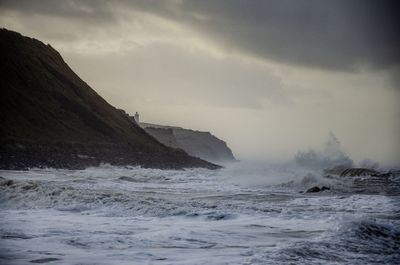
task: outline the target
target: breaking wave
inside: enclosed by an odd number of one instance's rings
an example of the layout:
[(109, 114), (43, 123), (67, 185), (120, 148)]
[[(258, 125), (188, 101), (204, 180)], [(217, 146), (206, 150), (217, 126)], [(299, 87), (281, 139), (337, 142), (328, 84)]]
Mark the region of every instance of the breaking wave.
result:
[(298, 242), (293, 244), (274, 253), (264, 254), (251, 261), (255, 264), (267, 262), (274, 264), (352, 264), (356, 265), (369, 264), (397, 264), (400, 258), (400, 235), (399, 222), (395, 223), (381, 223), (375, 220), (359, 220), (357, 221), (351, 221), (341, 224), (337, 231), (325, 234), (315, 240)]

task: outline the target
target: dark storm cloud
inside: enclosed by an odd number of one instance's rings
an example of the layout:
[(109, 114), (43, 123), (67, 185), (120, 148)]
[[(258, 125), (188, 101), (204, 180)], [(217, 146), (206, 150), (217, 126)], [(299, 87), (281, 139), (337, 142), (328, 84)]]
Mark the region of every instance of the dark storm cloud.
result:
[(396, 1), (382, 0), (272, 0), (232, 0), (228, 1), (208, 0), (159, 1), (147, 0), (133, 1), (42, 1), (38, 2), (34, 1), (3, 1), (3, 7), (17, 10), (28, 13), (36, 12), (44, 14), (79, 17), (89, 20), (93, 16), (100, 20), (111, 22), (115, 21), (117, 7), (127, 9), (143, 11), (181, 23), (195, 30), (200, 34), (215, 41), (227, 50), (251, 55), (263, 59), (269, 59), (290, 64), (337, 70), (353, 70), (360, 66), (375, 69), (385, 69), (398, 66), (400, 62), (399, 7)]
[(142, 1), (148, 4), (141, 6), (167, 17), (182, 21), (224, 44), (228, 48), (248, 53), (260, 57), (295, 64), (332, 69), (350, 70), (359, 65), (380, 69), (394, 66), (400, 63), (399, 6), (394, 1), (356, 0), (296, 0), (254, 1), (238, 0), (225, 1), (205, 0), (201, 1), (189, 0), (172, 7), (167, 5), (155, 7), (154, 2)]

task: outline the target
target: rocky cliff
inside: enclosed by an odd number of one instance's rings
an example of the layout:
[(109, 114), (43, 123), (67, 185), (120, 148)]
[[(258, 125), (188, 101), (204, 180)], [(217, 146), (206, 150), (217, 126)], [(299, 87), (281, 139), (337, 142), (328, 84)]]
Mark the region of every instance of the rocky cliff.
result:
[(32, 167), (81, 168), (97, 165), (102, 162), (120, 165), (141, 165), (146, 167), (167, 168), (201, 167), (214, 168), (218, 166), (188, 155), (182, 151), (165, 146), (147, 133), (143, 129), (114, 107), (109, 104), (73, 72), (55, 49), (35, 39), (29, 38), (5, 29), (0, 29), (0, 168), (17, 169)]
[(217, 163), (222, 162), (227, 162), (236, 161), (231, 150), (226, 143), (213, 135), (209, 132), (197, 131), (177, 127), (157, 125), (148, 123), (140, 123), (141, 126), (151, 135), (167, 146), (182, 149), (189, 154), (205, 160)]

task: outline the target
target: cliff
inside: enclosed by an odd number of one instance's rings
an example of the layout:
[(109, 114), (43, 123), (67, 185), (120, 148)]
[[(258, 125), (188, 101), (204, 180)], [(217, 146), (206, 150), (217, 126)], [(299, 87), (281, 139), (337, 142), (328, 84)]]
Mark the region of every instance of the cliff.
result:
[(13, 169), (20, 169), (30, 167), (79, 168), (98, 165), (100, 163), (109, 163), (117, 165), (140, 165), (145, 167), (168, 168), (200, 167), (213, 168), (218, 168), (218, 166), (188, 155), (182, 151), (165, 146), (147, 133), (143, 129), (114, 107), (108, 103), (74, 73), (64, 61), (59, 53), (49, 45), (46, 45), (39, 41), (2, 28), (0, 34), (0, 168)]
[(226, 143), (213, 135), (209, 132), (196, 131), (179, 127), (165, 126), (146, 123), (140, 123), (141, 126), (151, 135), (164, 144), (171, 147), (183, 149), (187, 153), (205, 160), (215, 162), (215, 163), (236, 161), (231, 150)]

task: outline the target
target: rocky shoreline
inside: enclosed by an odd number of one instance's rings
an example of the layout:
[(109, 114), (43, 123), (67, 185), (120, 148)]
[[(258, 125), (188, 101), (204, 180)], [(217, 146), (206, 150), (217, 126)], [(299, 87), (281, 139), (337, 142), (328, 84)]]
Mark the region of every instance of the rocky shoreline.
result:
[(94, 166), (98, 166), (105, 163), (118, 166), (140, 166), (144, 168), (177, 169), (196, 167), (201, 167), (211, 169), (217, 169), (221, 166), (207, 162), (195, 157), (191, 157), (181, 150), (167, 149), (165, 151), (155, 152), (140, 146), (133, 146), (117, 144), (91, 144), (69, 143), (34, 143), (26, 141), (22, 142), (9, 141), (1, 143), (0, 154), (0, 169), (15, 170), (27, 170), (30, 168), (48, 168), (81, 169)]

